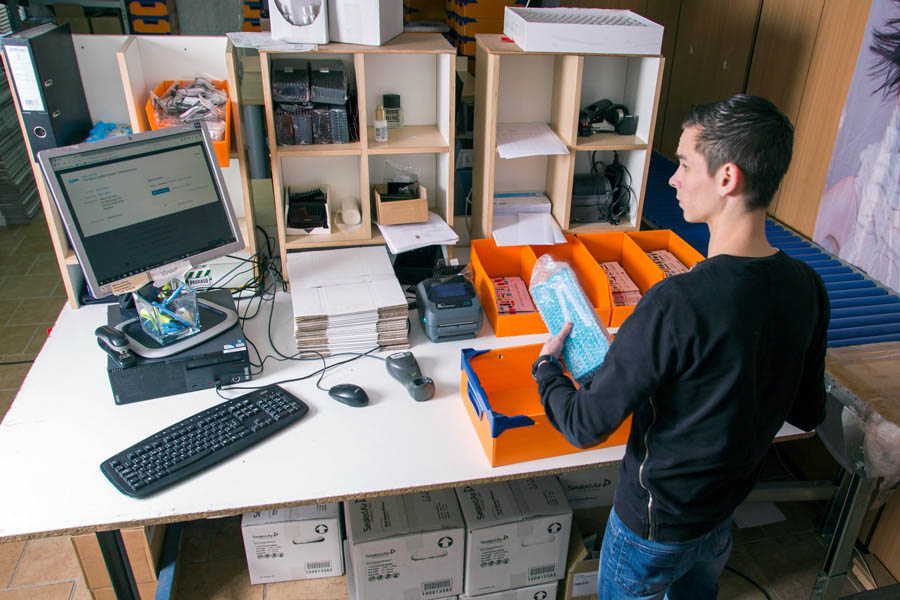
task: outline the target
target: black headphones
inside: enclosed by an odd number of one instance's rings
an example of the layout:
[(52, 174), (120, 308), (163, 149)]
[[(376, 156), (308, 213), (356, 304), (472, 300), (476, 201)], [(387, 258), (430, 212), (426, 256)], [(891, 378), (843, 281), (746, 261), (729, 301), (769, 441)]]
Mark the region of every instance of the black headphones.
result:
[(629, 110), (625, 105), (617, 104), (607, 99), (602, 99), (591, 104), (580, 111), (579, 118), (578, 135), (584, 137), (590, 136), (592, 132), (592, 124), (605, 121), (611, 124), (616, 132), (621, 135), (635, 135), (637, 117), (630, 114)]

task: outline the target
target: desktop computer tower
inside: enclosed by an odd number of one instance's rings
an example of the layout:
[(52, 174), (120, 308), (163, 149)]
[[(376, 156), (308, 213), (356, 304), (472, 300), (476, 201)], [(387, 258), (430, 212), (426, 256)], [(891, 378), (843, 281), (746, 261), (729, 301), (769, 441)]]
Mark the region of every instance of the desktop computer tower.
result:
[[(249, 356), (242, 328), (239, 321), (223, 333), (187, 350), (167, 357), (150, 359), (135, 355), (137, 365), (128, 367), (119, 367), (112, 358), (108, 358), (107, 370), (115, 404), (124, 404), (216, 387), (217, 384), (222, 385), (234, 384), (251, 380)], [(228, 290), (218, 290), (213, 292), (199, 293), (197, 297), (234, 310), (235, 306)], [(107, 307), (108, 325), (115, 326), (134, 316), (123, 314), (118, 304)]]
[(26, 135), (33, 155), (42, 150), (79, 143), (87, 137), (92, 127), (92, 122), (85, 96), (69, 24), (59, 25), (47, 23), (12, 34), (0, 40), (21, 113)]

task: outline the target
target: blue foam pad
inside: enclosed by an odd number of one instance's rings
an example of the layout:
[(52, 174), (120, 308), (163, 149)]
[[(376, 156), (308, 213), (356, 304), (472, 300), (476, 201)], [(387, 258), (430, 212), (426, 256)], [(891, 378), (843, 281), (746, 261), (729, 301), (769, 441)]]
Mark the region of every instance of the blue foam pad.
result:
[(564, 265), (558, 270), (530, 289), (532, 298), (545, 324), (552, 335), (558, 335), (566, 322), (572, 322), (573, 328), (563, 346), (562, 355), (573, 378), (580, 383), (590, 379), (603, 362), (611, 344), (608, 335), (578, 282), (570, 266)]

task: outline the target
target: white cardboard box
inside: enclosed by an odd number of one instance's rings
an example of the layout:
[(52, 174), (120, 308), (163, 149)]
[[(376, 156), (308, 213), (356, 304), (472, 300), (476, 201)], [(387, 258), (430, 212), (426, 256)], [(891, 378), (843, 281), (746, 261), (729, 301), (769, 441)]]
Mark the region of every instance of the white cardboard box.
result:
[(558, 580), (565, 576), (566, 560), (572, 517), (572, 511), (555, 476), (547, 476), (456, 488), (466, 525), (465, 595), (474, 596)]
[(329, 503), (243, 514), (242, 531), (251, 584), (266, 583), (343, 575), (344, 570), (341, 543), (342, 536), (340, 524), (339, 503)]
[(477, 596), (468, 596), (464, 595), (460, 596), (460, 600), (555, 600), (557, 596), (557, 581), (553, 582), (498, 592)]
[(384, 497), (367, 498), (346, 502), (344, 507), (353, 576), (353, 586), (359, 600), (427, 600), (456, 596), (462, 591), (465, 529), (457, 498), (451, 489)]
[[(271, 34), (273, 39), (294, 43), (317, 44), (327, 44), (329, 40), (328, 11), (328, 0), (282, 0), (278, 3), (274, 0), (268, 0), (269, 5), (270, 23)], [(303, 6), (311, 6), (316, 16), (311, 23), (304, 25), (291, 23), (298, 20), (294, 15), (282, 13), (282, 6), (290, 10), (301, 11)]]
[(587, 470), (559, 473), (558, 478), (571, 508), (577, 510), (610, 506), (613, 504), (615, 490), (619, 480), (619, 464), (614, 464)]
[(629, 10), (568, 8), (531, 8), (506, 6), (504, 17), (504, 34), (511, 39), (523, 50), (530, 52), (544, 52), (634, 55), (660, 55), (664, 27)]
[[(349, 600), (359, 600), (359, 596), (357, 594), (354, 579), (354, 573), (350, 556), (349, 542), (346, 539), (343, 544), (344, 548), (344, 559), (347, 566), (347, 576), (348, 596)], [(459, 596), (450, 596), (445, 598), (433, 599), (436, 600), (458, 600)]]
[(329, 22), (329, 34), (331, 42), (338, 42), (379, 46), (403, 32), (403, 0), (328, 0)]

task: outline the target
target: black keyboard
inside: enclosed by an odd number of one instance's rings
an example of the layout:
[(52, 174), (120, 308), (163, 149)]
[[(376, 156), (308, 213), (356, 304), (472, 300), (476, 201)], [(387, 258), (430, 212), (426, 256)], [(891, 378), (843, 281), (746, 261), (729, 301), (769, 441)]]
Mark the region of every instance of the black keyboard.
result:
[(120, 452), (101, 463), (101, 470), (117, 489), (128, 496), (142, 498), (153, 494), (224, 460), (265, 439), (303, 417), (308, 411), (308, 405), (277, 385), (269, 385), (211, 407), (170, 426)]

